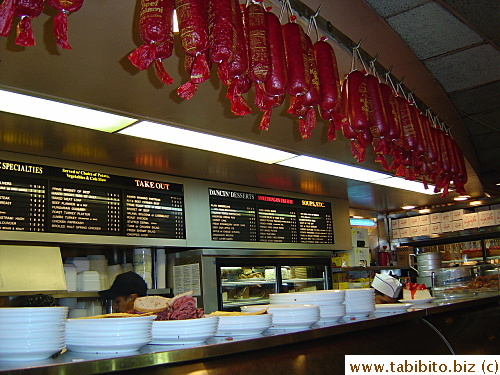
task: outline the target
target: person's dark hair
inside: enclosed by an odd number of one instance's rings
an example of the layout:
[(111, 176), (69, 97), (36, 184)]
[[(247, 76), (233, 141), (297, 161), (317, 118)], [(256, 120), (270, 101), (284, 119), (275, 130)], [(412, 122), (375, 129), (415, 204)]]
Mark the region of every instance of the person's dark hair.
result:
[(117, 275), (112, 285), (109, 289), (105, 290), (99, 292), (100, 296), (105, 299), (113, 299), (117, 297), (122, 296), (127, 297), (132, 294), (137, 294), (139, 297), (146, 296), (147, 292), (147, 285), (143, 278), (134, 272), (130, 271)]

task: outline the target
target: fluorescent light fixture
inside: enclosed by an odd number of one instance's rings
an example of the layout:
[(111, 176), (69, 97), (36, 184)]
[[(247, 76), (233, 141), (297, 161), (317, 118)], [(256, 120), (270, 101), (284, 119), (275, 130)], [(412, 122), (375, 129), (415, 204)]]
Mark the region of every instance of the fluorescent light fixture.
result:
[(355, 219), (362, 219), (365, 217), (357, 215), (353, 215), (352, 218)]
[(113, 132), (123, 128), (137, 121), (136, 119), (126, 117), (96, 110), (26, 95), (3, 90), (0, 90), (0, 111), (46, 120), (108, 132)]
[(372, 182), (372, 183), (385, 186), (411, 191), (424, 194), (432, 195), (436, 194), (433, 189), (434, 189), (434, 185), (428, 185), (428, 189), (425, 189), (422, 182), (405, 180), (405, 179), (397, 177), (389, 177), (391, 178), (380, 179)]
[(482, 201), (476, 200), (477, 201), (473, 201), (468, 204), (472, 206), (477, 206), (482, 204)]
[(276, 163), (277, 164), (290, 167), (330, 175), (355, 180), (365, 182), (373, 182), (373, 181), (390, 177), (390, 175), (361, 168), (351, 166), (330, 161), (323, 160), (312, 157), (302, 155)]
[(193, 148), (219, 153), (247, 159), (270, 164), (276, 163), (296, 156), (296, 154), (282, 151), (267, 147), (213, 135), (198, 132), (163, 124), (146, 121), (141, 121), (118, 132), (120, 133), (158, 141)]
[(411, 205), (407, 205), (400, 207), (405, 210), (411, 210), (415, 208), (417, 206)]
[(421, 214), (425, 214), (430, 213), (430, 209), (420, 209), (418, 212)]
[(351, 218), (350, 221), (350, 226), (372, 227), (374, 227), (376, 226), (376, 222), (374, 220), (370, 219), (363, 219)]
[(470, 198), (470, 196), (468, 195), (462, 195), (455, 197), (454, 200), (457, 201), (464, 201)]

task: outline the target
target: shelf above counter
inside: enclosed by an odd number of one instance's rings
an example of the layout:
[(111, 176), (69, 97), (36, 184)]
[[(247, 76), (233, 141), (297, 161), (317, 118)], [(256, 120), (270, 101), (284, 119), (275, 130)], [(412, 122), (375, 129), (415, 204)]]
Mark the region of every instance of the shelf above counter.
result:
[[(239, 279), (241, 280), (229, 281), (222, 281), (220, 285), (228, 287), (241, 286), (248, 286), (264, 284), (275, 284), (277, 280), (273, 279), (264, 280), (246, 279)], [(282, 282), (285, 283), (293, 283), (316, 282), (324, 282), (324, 278), (310, 278), (306, 279), (283, 279)]]
[(394, 241), (399, 241), (401, 246), (410, 246), (417, 247), (442, 244), (445, 244), (457, 242), (472, 241), (484, 239), (500, 237), (500, 224), (495, 226), (485, 227), (464, 230), (457, 232), (450, 232), (425, 236), (413, 237), (394, 239)]

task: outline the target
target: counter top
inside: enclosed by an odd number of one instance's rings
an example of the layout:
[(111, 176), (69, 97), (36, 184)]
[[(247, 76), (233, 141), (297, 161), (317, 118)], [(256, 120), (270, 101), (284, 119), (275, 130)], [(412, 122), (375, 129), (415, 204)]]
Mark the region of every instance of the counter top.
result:
[(379, 327), (453, 311), (484, 306), (490, 304), (499, 304), (500, 296), (496, 296), (457, 301), (438, 301), (424, 305), (415, 305), (410, 312), (379, 317), (371, 317), (364, 320), (346, 321), (325, 325), (316, 325), (307, 330), (295, 331), (290, 330), (268, 331), (260, 335), (249, 337), (215, 337), (208, 340), (204, 344), (188, 345), (146, 345), (136, 352), (116, 354), (96, 354), (78, 353), (69, 351), (56, 358), (41, 361), (5, 362), (0, 362), (0, 372), (16, 374), (28, 371), (32, 374), (66, 374), (70, 373), (87, 374), (95, 374), (113, 371), (122, 371), (164, 364), (172, 365), (184, 362), (217, 357), (221, 356), (297, 343)]

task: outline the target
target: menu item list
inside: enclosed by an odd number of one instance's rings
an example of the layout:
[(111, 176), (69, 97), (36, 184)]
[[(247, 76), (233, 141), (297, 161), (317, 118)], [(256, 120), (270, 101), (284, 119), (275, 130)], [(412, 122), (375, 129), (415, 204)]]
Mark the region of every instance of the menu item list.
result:
[(311, 201), (262, 195), (218, 189), (209, 189), (209, 196), (212, 234), (212, 241), (232, 241), (290, 243), (306, 243), (323, 244), (334, 243), (331, 206), (328, 202)]
[(4, 175), (0, 181), (0, 230), (17, 231), (25, 231), (40, 232), (45, 230), (45, 198), (47, 186), (45, 181), (39, 180), (32, 180), (20, 178), (7, 178)]
[(184, 203), (183, 185), (118, 176), (114, 176), (98, 172), (0, 161), (0, 230), (105, 235), (185, 239)]

